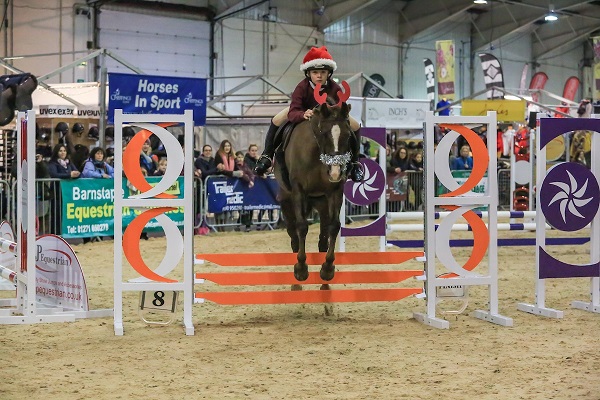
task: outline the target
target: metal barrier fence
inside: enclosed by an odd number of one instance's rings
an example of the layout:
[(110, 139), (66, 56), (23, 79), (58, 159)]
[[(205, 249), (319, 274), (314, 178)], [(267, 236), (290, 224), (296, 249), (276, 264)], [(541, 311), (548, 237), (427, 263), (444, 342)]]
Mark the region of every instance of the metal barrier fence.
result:
[[(280, 210), (272, 210), (239, 212), (237, 211), (218, 214), (208, 212), (208, 199), (205, 182), (197, 177), (194, 181), (195, 204), (195, 231), (203, 227), (213, 231), (246, 230), (274, 230), (280, 223)], [(62, 208), (60, 179), (36, 179), (36, 216), (38, 220), (39, 234), (54, 234), (61, 235), (61, 216)], [(406, 178), (402, 184), (407, 197), (401, 201), (388, 201), (386, 205), (387, 211), (391, 212), (414, 211), (423, 210), (423, 200), (424, 196), (423, 175), (421, 171), (407, 171)], [(2, 219), (7, 220), (13, 228), (16, 220), (16, 181), (0, 180), (0, 210)], [(374, 219), (379, 215), (378, 202), (367, 206), (358, 206), (346, 201), (346, 211), (347, 223), (363, 219)], [(506, 209), (510, 208), (510, 169), (505, 169), (498, 170), (499, 208)], [(318, 223), (318, 216), (315, 212), (309, 221)], [(275, 179), (272, 175), (267, 179)], [(208, 181), (213, 177), (207, 177)]]

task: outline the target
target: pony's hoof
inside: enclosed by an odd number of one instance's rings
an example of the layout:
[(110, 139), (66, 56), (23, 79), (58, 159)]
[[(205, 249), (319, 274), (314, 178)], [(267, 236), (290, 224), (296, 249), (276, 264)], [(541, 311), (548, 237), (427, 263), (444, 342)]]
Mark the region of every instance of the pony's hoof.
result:
[(292, 284), (291, 287), (291, 291), (302, 291), (302, 285), (296, 284)]
[(332, 266), (327, 267), (323, 265), (320, 271), (320, 275), (321, 279), (325, 281), (329, 281), (333, 279), (335, 271), (335, 266), (331, 265)]
[(306, 264), (302, 265), (298, 263), (294, 265), (294, 274), (295, 278), (299, 281), (305, 281), (308, 277), (309, 276), (308, 267)]

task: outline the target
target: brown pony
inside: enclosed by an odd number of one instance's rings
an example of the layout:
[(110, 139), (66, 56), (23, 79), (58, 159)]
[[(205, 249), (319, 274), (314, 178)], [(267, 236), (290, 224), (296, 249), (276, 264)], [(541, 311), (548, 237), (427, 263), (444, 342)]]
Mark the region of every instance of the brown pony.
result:
[[(294, 277), (301, 282), (308, 278), (308, 267), (306, 263), (305, 242), (308, 231), (307, 217), (314, 208), (320, 215), (320, 230), (318, 248), (320, 252), (328, 252), (320, 271), (320, 277), (324, 280), (331, 280), (334, 276), (335, 244), (341, 226), (339, 215), (343, 200), (343, 190), (346, 179), (346, 167), (350, 159), (350, 138), (353, 134), (349, 122), (350, 106), (341, 101), (333, 107), (323, 102), (314, 109), (314, 114), (310, 119), (295, 126), (285, 147), (285, 167), (276, 162), (274, 172), (280, 187), (280, 204), (287, 228), (287, 232), (291, 239), (291, 250), (297, 254), (297, 262), (294, 267)], [(283, 168), (287, 169), (288, 180), (283, 178)]]

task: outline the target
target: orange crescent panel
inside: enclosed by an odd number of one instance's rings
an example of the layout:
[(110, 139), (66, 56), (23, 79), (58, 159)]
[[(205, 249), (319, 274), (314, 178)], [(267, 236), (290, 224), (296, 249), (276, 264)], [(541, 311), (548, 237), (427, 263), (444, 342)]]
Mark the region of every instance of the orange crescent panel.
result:
[(157, 274), (148, 267), (141, 257), (139, 242), (141, 233), (148, 221), (156, 216), (171, 210), (176, 210), (172, 207), (160, 207), (145, 211), (131, 221), (123, 234), (123, 243), (122, 245), (125, 256), (134, 270), (138, 272), (142, 276), (151, 280), (160, 282), (173, 283), (178, 280), (169, 279)]
[[(471, 226), (474, 238), (473, 247), (473, 251), (470, 257), (462, 268), (468, 271), (472, 271), (483, 259), (488, 248), (489, 244), (489, 231), (482, 219), (477, 214), (471, 210), (469, 210), (462, 215)], [(445, 210), (451, 211), (456, 210), (459, 206), (442, 206)], [(441, 278), (452, 278), (460, 276), (453, 273), (447, 273)]]
[(441, 197), (455, 197), (467, 193), (476, 186), (485, 175), (489, 162), (489, 156), (486, 145), (484, 143), (472, 130), (462, 125), (448, 124), (440, 124), (440, 126), (458, 132), (466, 139), (470, 146), (473, 154), (473, 167), (470, 175), (463, 185), (451, 192), (439, 196)]
[[(142, 129), (129, 141), (123, 153), (123, 170), (127, 178), (136, 188), (142, 192), (145, 192), (151, 189), (152, 187), (146, 180), (141, 171), (139, 159), (143, 144), (152, 134), (152, 132), (146, 129)], [(165, 193), (154, 196), (157, 198), (170, 199), (176, 198), (176, 196)], [(158, 123), (157, 126), (166, 127), (176, 125), (176, 123), (169, 122), (171, 123)]]

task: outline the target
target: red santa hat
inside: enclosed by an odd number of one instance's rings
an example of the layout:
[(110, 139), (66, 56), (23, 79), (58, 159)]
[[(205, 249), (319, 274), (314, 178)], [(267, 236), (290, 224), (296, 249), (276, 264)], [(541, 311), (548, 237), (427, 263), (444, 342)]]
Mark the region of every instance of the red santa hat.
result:
[(327, 69), (333, 71), (337, 70), (337, 65), (330, 54), (325, 46), (319, 47), (312, 47), (305, 56), (301, 65), (300, 68), (301, 71), (305, 72), (310, 69)]

